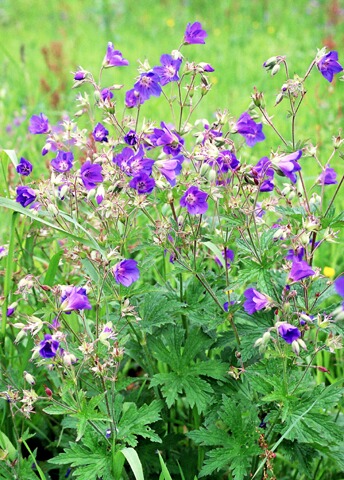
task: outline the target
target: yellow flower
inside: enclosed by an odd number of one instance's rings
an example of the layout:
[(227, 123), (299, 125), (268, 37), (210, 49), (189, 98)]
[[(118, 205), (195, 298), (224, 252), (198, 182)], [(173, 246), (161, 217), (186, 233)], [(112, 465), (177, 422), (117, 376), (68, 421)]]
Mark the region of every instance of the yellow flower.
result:
[(324, 267), (323, 272), (324, 276), (328, 277), (329, 278), (333, 278), (335, 274), (335, 269), (331, 267), (326, 267), (328, 266)]
[(166, 25), (171, 28), (173, 28), (175, 26), (175, 22), (173, 18), (170, 18), (166, 20)]

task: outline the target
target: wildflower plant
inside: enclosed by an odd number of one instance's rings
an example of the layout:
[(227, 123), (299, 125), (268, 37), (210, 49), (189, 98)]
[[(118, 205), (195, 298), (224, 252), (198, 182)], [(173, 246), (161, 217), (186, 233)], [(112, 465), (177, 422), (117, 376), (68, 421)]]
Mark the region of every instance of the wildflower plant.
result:
[[(328, 242), (336, 242), (344, 217), (334, 209), (343, 180), (336, 169), (343, 141), (336, 135), (331, 154), (299, 139), (297, 116), (303, 104), (308, 76), (319, 73), (331, 82), (342, 69), (336, 52), (319, 51), (304, 74), (291, 77), (285, 56), (270, 57), (263, 66), (270, 74), (283, 76), (273, 115), (285, 115), (281, 105), (288, 104), (291, 126), (289, 139), (280, 133), (268, 111), (263, 93), (254, 90), (245, 112), (216, 111), (212, 120), (197, 121), (196, 109), (212, 89), (210, 64), (187, 59), (189, 44), (203, 45), (208, 35), (199, 22), (189, 23), (179, 47), (168, 53), (162, 52), (159, 65), (140, 64), (137, 78), (123, 90), (120, 67), (133, 68), (110, 41), (98, 77), (80, 66), (73, 74), (74, 88), (94, 90), (94, 97), (85, 91), (77, 96), (77, 114), (55, 127), (43, 112), (30, 118), (29, 133), (42, 135), (42, 155), (48, 155), (50, 172), (33, 181), (30, 162), (22, 158), (17, 167), (16, 185), (11, 185), (12, 198), (0, 198), (0, 205), (13, 211), (11, 237), (0, 262), (8, 259), (1, 332), (4, 379), (1, 395), (15, 427), (0, 445), (7, 453), (0, 472), (18, 478), (34, 478), (59, 468), (59, 478), (126, 479), (132, 470), (136, 478), (159, 479), (170, 470), (174, 478), (279, 479), (289, 468), (291, 478), (316, 478), (322, 463), (336, 473), (344, 469), (342, 452), (343, 436), (340, 402), (343, 390), (330, 371), (343, 334), (343, 273), (333, 281), (322, 275), (317, 260)], [(20, 444), (27, 446), (31, 433), (18, 434), (18, 425), (33, 429), (42, 443), (49, 438), (50, 461), (41, 466), (31, 450), (36, 470), (24, 475), (28, 466)], [(27, 240), (25, 246), (35, 252), (34, 261), (27, 260), (13, 233), (17, 225), (35, 239), (36, 245)], [(169, 105), (169, 118), (150, 118), (149, 101), (153, 95)], [(10, 359), (25, 355), (22, 377), (11, 368)], [(11, 277), (13, 252), (22, 257), (22, 268)], [(112, 67), (114, 84), (104, 84), (102, 71)], [(312, 177), (304, 179), (305, 162), (312, 162)], [(255, 144), (265, 145), (265, 157), (255, 155)], [(275, 135), (281, 145), (273, 152), (269, 143)], [(317, 373), (327, 371), (326, 382)]]

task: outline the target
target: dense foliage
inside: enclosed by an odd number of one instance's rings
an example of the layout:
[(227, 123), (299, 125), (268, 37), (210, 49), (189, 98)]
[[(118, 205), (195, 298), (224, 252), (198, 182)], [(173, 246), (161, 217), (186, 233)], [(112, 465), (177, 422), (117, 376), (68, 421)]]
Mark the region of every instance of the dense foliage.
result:
[[(260, 91), (253, 90), (247, 112), (216, 111), (215, 120), (197, 119), (197, 107), (211, 88), (212, 64), (186, 58), (188, 45), (203, 45), (208, 37), (200, 22), (189, 23), (179, 46), (169, 54), (162, 54), (159, 66), (141, 62), (137, 78), (123, 90), (121, 68), (130, 64), (123, 53), (109, 41), (98, 76), (80, 67), (73, 75), (75, 88), (79, 88), (76, 113), (53, 126), (45, 113), (38, 112), (30, 118), (29, 133), (42, 139), (42, 155), (48, 162), (50, 174), (31, 181), (34, 170), (29, 158), (17, 159), (14, 150), (1, 153), (4, 170), (14, 165), (18, 182), (14, 191), (6, 186), (0, 205), (13, 213), (7, 244), (0, 248), (5, 269), (3, 314), (1, 327), (2, 403), (5, 418), (0, 436), (0, 478), (149, 479), (232, 478), (236, 480), (250, 479), (335, 478), (344, 469), (343, 444), (341, 339), (343, 331), (344, 275), (322, 274), (316, 260), (328, 243), (336, 243), (344, 218), (334, 207), (343, 181), (336, 169), (344, 140), (334, 131), (332, 152), (320, 151), (314, 140), (304, 141), (297, 122), (309, 75), (320, 75), (329, 83), (343, 70), (336, 51), (319, 50), (302, 75), (290, 75), (286, 57), (277, 54), (262, 65), (267, 72), (281, 77), (281, 87), (276, 97), (274, 115), (280, 114), (291, 125), (289, 138), (280, 133)], [(150, 119), (149, 101), (155, 96), (169, 105), (170, 118)], [(255, 144), (266, 142), (266, 131), (270, 129), (281, 144), (274, 152), (267, 143), (265, 157), (255, 157)], [(310, 182), (303, 178), (303, 162), (312, 162), (314, 173)], [(114, 84), (103, 85), (103, 70), (114, 68)]]

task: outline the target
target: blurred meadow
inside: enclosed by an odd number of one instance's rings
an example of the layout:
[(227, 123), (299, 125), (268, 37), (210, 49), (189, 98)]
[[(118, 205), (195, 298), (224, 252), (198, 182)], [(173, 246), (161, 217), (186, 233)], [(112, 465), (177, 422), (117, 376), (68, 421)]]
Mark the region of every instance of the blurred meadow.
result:
[[(200, 21), (209, 35), (204, 46), (190, 45), (184, 52), (190, 60), (209, 62), (216, 70), (211, 76), (213, 87), (198, 108), (197, 118), (206, 118), (211, 122), (216, 111), (227, 109), (235, 119), (248, 108), (254, 87), (265, 93), (269, 114), (274, 115), (274, 109), (280, 109), (275, 119), (276, 126), (290, 140), (290, 122), (284, 121), (287, 117), (287, 102), (274, 107), (275, 99), (284, 80), (282, 72), (273, 77), (262, 69), (263, 61), (274, 55), (286, 55), (291, 72), (303, 76), (319, 48), (326, 46), (339, 52), (339, 58), (343, 60), (344, 32), (344, 5), (338, 0), (301, 0), (297, 2), (260, 0), (220, 0), (215, 3), (205, 0), (143, 0), (136, 2), (128, 0), (91, 0), (56, 1), (1, 0), (0, 5), (0, 52), (2, 67), (0, 71), (0, 147), (15, 150), (18, 157), (24, 156), (37, 166), (44, 160), (40, 155), (42, 139), (28, 134), (28, 119), (42, 111), (55, 123), (64, 115), (73, 115), (76, 110), (74, 101), (78, 91), (72, 90), (73, 78), (71, 73), (80, 66), (97, 76), (109, 41), (129, 60), (129, 68), (108, 70), (103, 73), (102, 83), (105, 88), (113, 84), (123, 84), (124, 88), (117, 93), (118, 105), (122, 104), (126, 90), (132, 88), (137, 71), (138, 61), (148, 60), (151, 66), (157, 65), (161, 55), (179, 47), (187, 22)], [(308, 81), (308, 91), (298, 116), (295, 134), (298, 140), (309, 140), (322, 148), (321, 161), (325, 162), (331, 151), (332, 136), (337, 134), (343, 118), (342, 108), (344, 97), (342, 83), (336, 79), (334, 84), (327, 83), (315, 69)], [(170, 121), (158, 98), (152, 99), (142, 110), (144, 117)], [(254, 153), (257, 157), (267, 155), (278, 145), (278, 139), (272, 130), (265, 127), (267, 141), (257, 146)], [(312, 181), (312, 158), (305, 158), (302, 163), (306, 180)], [(336, 257), (331, 259), (331, 266), (342, 260)], [(325, 266), (330, 263), (324, 258), (319, 261)], [(340, 165), (339, 174), (344, 170)]]

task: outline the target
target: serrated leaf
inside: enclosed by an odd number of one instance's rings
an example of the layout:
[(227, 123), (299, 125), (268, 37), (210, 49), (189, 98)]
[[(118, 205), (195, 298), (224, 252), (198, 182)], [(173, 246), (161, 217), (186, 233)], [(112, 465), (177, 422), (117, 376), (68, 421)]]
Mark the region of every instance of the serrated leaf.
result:
[(160, 420), (160, 413), (163, 403), (155, 399), (150, 405), (145, 404), (138, 409), (135, 403), (127, 402), (123, 403), (123, 412), (117, 427), (117, 438), (133, 447), (137, 446), (137, 436), (141, 436), (155, 442), (161, 443), (160, 437), (151, 429), (149, 425), (159, 420)]
[(196, 376), (193, 376), (189, 374), (179, 374), (174, 372), (163, 374), (155, 374), (151, 382), (152, 386), (162, 385), (161, 390), (168, 406), (170, 408), (178, 397), (184, 392), (185, 394), (185, 401), (191, 408), (196, 405), (198, 412), (201, 413), (206, 409), (207, 405), (210, 401), (213, 390), (211, 386), (204, 380)]
[(72, 413), (76, 413), (76, 411), (74, 408), (66, 406), (61, 405), (51, 405), (49, 406), (44, 408), (43, 411), (48, 414), (51, 415), (67, 415)]
[(68, 465), (74, 468), (73, 472), (73, 476), (81, 478), (81, 480), (96, 480), (100, 477), (111, 479), (111, 455), (109, 455), (105, 446), (98, 445), (94, 441), (92, 445), (93, 449), (91, 450), (84, 445), (69, 442), (69, 447), (64, 449), (64, 453), (61, 453), (55, 458), (48, 460), (49, 463), (57, 465)]
[(149, 333), (152, 333), (154, 328), (160, 327), (165, 324), (175, 323), (176, 318), (180, 315), (185, 306), (175, 298), (171, 298), (168, 294), (160, 291), (154, 291), (148, 295), (144, 295), (143, 301), (139, 306), (139, 314), (142, 319), (140, 323), (140, 328)]

